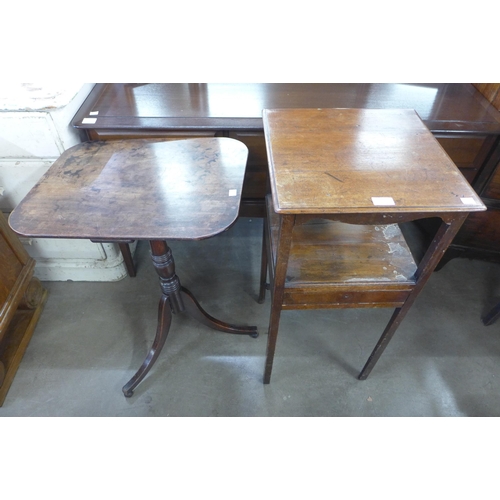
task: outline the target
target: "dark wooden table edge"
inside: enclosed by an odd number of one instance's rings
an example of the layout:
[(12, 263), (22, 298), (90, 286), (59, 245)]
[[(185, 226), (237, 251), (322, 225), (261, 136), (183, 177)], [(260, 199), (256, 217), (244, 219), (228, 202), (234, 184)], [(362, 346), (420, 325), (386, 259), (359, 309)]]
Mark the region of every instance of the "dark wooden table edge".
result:
[[(117, 130), (123, 130), (140, 128), (146, 130), (263, 130), (263, 124), (262, 117), (220, 117), (214, 118), (190, 116), (186, 117), (149, 117), (145, 118), (120, 116), (108, 117), (104, 116), (96, 117), (98, 121), (94, 124), (83, 124), (82, 120), (87, 117), (93, 109), (94, 105), (108, 84), (104, 83), (97, 83), (70, 122), (71, 126), (81, 131), (98, 129)], [(431, 132), (437, 134), (441, 133), (476, 134), (500, 134), (500, 118), (498, 122), (475, 122), (452, 120), (422, 120)], [(484, 101), (484, 105), (491, 106), (483, 96), (470, 84), (470, 90), (471, 96)]]

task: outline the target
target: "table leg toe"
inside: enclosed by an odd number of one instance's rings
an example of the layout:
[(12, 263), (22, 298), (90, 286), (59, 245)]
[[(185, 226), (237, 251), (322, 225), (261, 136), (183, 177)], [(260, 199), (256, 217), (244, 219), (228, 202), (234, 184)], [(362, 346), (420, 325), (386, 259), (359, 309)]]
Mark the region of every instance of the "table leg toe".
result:
[(172, 319), (172, 313), (170, 307), (169, 301), (167, 296), (161, 296), (158, 311), (158, 324), (155, 338), (152, 346), (145, 360), (137, 372), (122, 389), (125, 397), (131, 397), (135, 388), (143, 380), (154, 364), (160, 353), (165, 343), (170, 327)]
[(209, 315), (200, 305), (190, 291), (181, 286), (180, 294), (181, 293), (186, 313), (201, 323), (213, 329), (227, 333), (240, 334), (247, 334), (254, 338), (258, 337), (257, 326), (238, 326), (223, 322)]

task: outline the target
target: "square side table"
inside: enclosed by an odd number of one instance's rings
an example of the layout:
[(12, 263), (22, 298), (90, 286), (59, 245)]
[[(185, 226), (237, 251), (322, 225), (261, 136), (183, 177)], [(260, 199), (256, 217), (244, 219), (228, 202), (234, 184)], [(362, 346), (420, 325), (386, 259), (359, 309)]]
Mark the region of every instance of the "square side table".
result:
[[(358, 378), (366, 379), (468, 214), (487, 209), (460, 172), (413, 110), (341, 109), (267, 109), (263, 113), (271, 193), (267, 198), (267, 215), (264, 231), (259, 302), (265, 299), (267, 271), (269, 275), (272, 300), (264, 378), (264, 383), (270, 382), (280, 318), (282, 309), (342, 308), (349, 307), (395, 307), (395, 311)], [(409, 247), (401, 224), (424, 218), (437, 218), (441, 221), (433, 240), (421, 258)]]

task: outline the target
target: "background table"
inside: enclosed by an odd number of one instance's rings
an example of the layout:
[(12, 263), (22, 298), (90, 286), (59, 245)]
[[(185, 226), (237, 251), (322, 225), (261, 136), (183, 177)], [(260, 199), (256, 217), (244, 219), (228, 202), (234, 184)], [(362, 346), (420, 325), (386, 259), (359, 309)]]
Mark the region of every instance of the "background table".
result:
[[(267, 216), (264, 231), (260, 300), (264, 299), (266, 287), (266, 269), (269, 268), (272, 301), (264, 382), (269, 384), (282, 309), (344, 308), (349, 307), (396, 307), (395, 311), (358, 378), (365, 380), (469, 213), (485, 210), (483, 203), (413, 110), (320, 109), (286, 109), (264, 110), (264, 127), (268, 154), (271, 195), (267, 199)], [(424, 218), (438, 218), (439, 224), (431, 243), (422, 255), (405, 237), (404, 224)]]
[(152, 367), (162, 348), (168, 334), (173, 313), (185, 312), (212, 328), (227, 332), (257, 336), (256, 327), (239, 327), (222, 322), (207, 314), (188, 290), (181, 286), (175, 271), (174, 260), (166, 239), (197, 240), (214, 236), (227, 229), (237, 218), (248, 151), (244, 144), (229, 138), (205, 138), (170, 142), (146, 140), (83, 143), (67, 150), (63, 154), (11, 214), (9, 221), (14, 231), (24, 236), (55, 238), (76, 238), (122, 242), (133, 240), (149, 240), (153, 263), (159, 276), (162, 293), (159, 309), (158, 329), (152, 347), (141, 368), (123, 388), (124, 394), (128, 397)]
[[(242, 196), (240, 215), (259, 218), (265, 215), (266, 176), (268, 168), (262, 120), (262, 108), (315, 108), (414, 109), (485, 203), (489, 211), (470, 214), (441, 261), (440, 265), (455, 257), (477, 258), (500, 262), (500, 114), (471, 83), (370, 84), (345, 83), (341, 84), (327, 83), (253, 83), (249, 84), (207, 83), (116, 83), (97, 84), (71, 123), (89, 140), (109, 140), (138, 137), (160, 137), (167, 138), (217, 136), (232, 137), (245, 143), (250, 150)], [(426, 224), (420, 228), (430, 242), (435, 228)]]

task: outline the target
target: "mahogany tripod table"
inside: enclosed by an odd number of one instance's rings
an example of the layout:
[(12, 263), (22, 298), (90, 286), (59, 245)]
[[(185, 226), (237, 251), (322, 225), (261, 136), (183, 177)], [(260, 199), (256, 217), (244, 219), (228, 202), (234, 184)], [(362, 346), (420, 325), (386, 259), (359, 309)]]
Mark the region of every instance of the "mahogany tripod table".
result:
[(45, 238), (73, 238), (124, 243), (136, 240), (149, 240), (152, 260), (160, 281), (161, 292), (156, 335), (149, 353), (138, 371), (123, 388), (124, 396), (130, 397), (152, 367), (159, 355), (169, 332), (173, 313), (185, 312), (203, 324), (220, 331), (257, 337), (257, 328), (253, 326), (237, 326), (215, 319), (204, 311), (191, 293), (181, 285), (167, 240), (199, 240), (214, 236), (228, 229), (237, 218), (248, 153), (247, 146), (231, 138), (199, 138), (175, 141), (133, 140), (83, 143), (66, 150), (10, 215), (9, 223), (14, 231), (23, 236)]
[[(262, 258), (260, 301), (265, 299), (267, 269), (270, 277), (271, 309), (264, 383), (270, 382), (281, 311), (295, 309), (376, 307), (394, 307), (395, 311), (358, 377), (366, 379), (469, 213), (487, 209), (414, 110), (354, 109), (316, 109), (264, 109), (264, 127), (269, 166), (271, 195), (267, 196), (267, 211)], [(421, 219), (438, 220), (437, 229), (422, 256), (405, 236), (403, 229), (411, 222)]]

